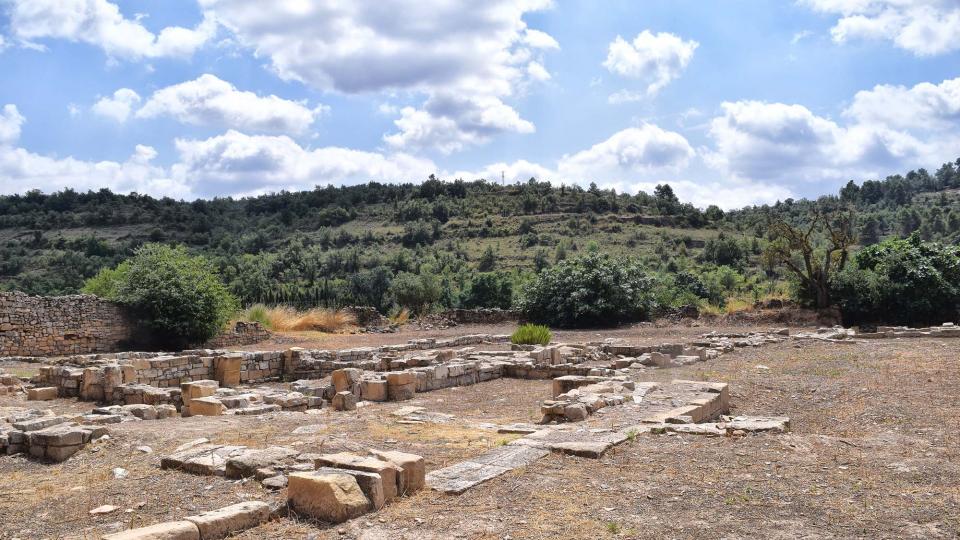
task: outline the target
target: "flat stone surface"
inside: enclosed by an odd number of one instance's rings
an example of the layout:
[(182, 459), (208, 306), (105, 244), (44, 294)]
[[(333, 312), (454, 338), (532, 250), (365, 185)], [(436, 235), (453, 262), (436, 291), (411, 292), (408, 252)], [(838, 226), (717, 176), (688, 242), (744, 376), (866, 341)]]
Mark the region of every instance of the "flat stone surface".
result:
[(185, 520), (191, 522), (199, 529), (202, 540), (215, 540), (224, 538), (234, 533), (255, 527), (266, 522), (270, 519), (270, 507), (267, 503), (259, 501), (247, 501), (204, 513), (199, 515), (186, 517)]
[(430, 473), (426, 475), (426, 484), (434, 490), (449, 494), (460, 494), (473, 487), (510, 471), (510, 468), (465, 461)]
[(496, 448), (476, 457), (470, 459), (471, 462), (488, 465), (494, 465), (511, 469), (526, 466), (543, 457), (549, 454), (549, 450), (527, 446), (511, 446), (507, 445)]
[(598, 432), (587, 430), (545, 429), (509, 443), (513, 446), (530, 446), (582, 457), (599, 458), (609, 449), (626, 441), (628, 437), (621, 433), (609, 431)]
[(178, 521), (174, 522), (167, 522), (107, 535), (102, 538), (105, 540), (200, 540), (200, 535), (199, 530), (196, 525), (188, 521)]

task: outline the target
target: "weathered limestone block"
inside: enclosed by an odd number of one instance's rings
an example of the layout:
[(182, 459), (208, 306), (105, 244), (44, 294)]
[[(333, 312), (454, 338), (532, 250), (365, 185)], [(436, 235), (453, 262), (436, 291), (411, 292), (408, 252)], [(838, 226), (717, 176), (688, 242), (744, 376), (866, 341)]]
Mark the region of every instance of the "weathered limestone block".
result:
[(370, 451), (376, 458), (389, 463), (399, 468), (401, 472), (399, 477), (398, 488), (398, 495), (407, 495), (417, 491), (425, 486), (425, 461), (422, 456), (395, 451), (380, 451), (371, 449)]
[(368, 401), (376, 401), (380, 402), (387, 401), (388, 395), (388, 384), (386, 380), (381, 380), (365, 379), (361, 381), (361, 398)]
[(233, 387), (240, 386), (242, 355), (228, 355), (213, 358), (214, 372), (214, 377), (219, 383), (221, 387)]
[(387, 374), (388, 398), (391, 401), (400, 401), (412, 399), (416, 391), (416, 376), (414, 372), (406, 371), (401, 372), (393, 372)]
[(348, 474), (320, 474), (313, 472), (297, 472), (288, 476), (288, 503), (295, 512), (320, 520), (335, 523), (340, 523), (364, 514), (369, 510), (371, 504), (360, 488), (356, 479)]
[(355, 368), (337, 369), (331, 373), (331, 380), (337, 393), (347, 391), (355, 393), (359, 393), (359, 386), (363, 371)]
[(105, 535), (103, 540), (201, 540), (200, 532), (197, 526), (193, 523), (189, 521), (177, 521), (156, 524), (151, 526), (128, 530), (117, 533)]
[(194, 524), (199, 531), (201, 540), (216, 540), (228, 537), (234, 533), (255, 527), (267, 522), (270, 518), (270, 508), (267, 503), (259, 501), (247, 501), (197, 515), (186, 517), (185, 520)]
[(198, 381), (186, 382), (180, 384), (181, 391), (184, 403), (188, 403), (194, 399), (208, 397), (214, 395), (219, 387), (219, 383), (214, 380), (196, 380)]
[(226, 408), (220, 401), (220, 400), (214, 397), (204, 397), (202, 398), (196, 398), (191, 400), (189, 406), (189, 412), (191, 415), (206, 416), (217, 416), (222, 415)]
[(27, 392), (27, 401), (46, 401), (56, 399), (58, 395), (58, 391), (56, 387), (42, 387), (38, 388), (30, 388)]
[(298, 451), (285, 447), (274, 446), (258, 450), (250, 450), (238, 456), (230, 458), (226, 462), (225, 477), (235, 479), (254, 476), (259, 469), (281, 464), (286, 460), (291, 459), (300, 454)]
[(356, 395), (349, 391), (338, 392), (333, 398), (332, 403), (333, 409), (339, 411), (349, 411), (356, 410), (357, 400)]
[(386, 503), (383, 481), (380, 475), (376, 473), (347, 469), (340, 469), (329, 467), (321, 467), (314, 471), (318, 474), (349, 474), (354, 478), (363, 493), (369, 501), (372, 510), (380, 510)]
[(382, 490), (386, 503), (395, 498), (399, 490), (399, 481), (402, 471), (399, 467), (389, 462), (370, 457), (363, 457), (348, 453), (342, 452), (335, 454), (326, 454), (318, 456), (314, 461), (315, 465), (331, 467), (339, 469), (348, 469), (379, 474), (384, 485)]

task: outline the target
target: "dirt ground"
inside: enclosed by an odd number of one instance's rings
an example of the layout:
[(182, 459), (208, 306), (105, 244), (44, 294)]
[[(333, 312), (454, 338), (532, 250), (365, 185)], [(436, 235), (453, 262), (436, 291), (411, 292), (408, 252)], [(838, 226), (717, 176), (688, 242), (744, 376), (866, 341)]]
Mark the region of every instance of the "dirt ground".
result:
[[(405, 325), (393, 333), (332, 334), (317, 332), (286, 332), (262, 343), (236, 348), (240, 350), (282, 350), (292, 347), (335, 350), (358, 347), (370, 347), (401, 343), (414, 339), (435, 338), (440, 339), (469, 334), (509, 335), (517, 328), (517, 323), (507, 323), (483, 325), (473, 324), (441, 329), (422, 329), (413, 324)], [(687, 341), (710, 331), (725, 332), (745, 332), (759, 328), (739, 325), (705, 325), (701, 324), (660, 326), (647, 323), (641, 323), (614, 329), (576, 330), (553, 330), (553, 338), (555, 342), (584, 343), (613, 338), (625, 339), (632, 344), (655, 344)], [(775, 326), (765, 326), (768, 330)]]
[[(960, 538), (960, 374), (957, 369), (960, 340), (926, 338), (874, 341), (852, 344), (789, 341), (725, 355), (716, 360), (680, 368), (648, 371), (641, 380), (693, 379), (729, 382), (734, 414), (790, 416), (792, 433), (728, 438), (668, 435), (639, 435), (597, 460), (553, 455), (454, 497), (426, 491), (393, 502), (382, 510), (338, 526), (279, 519), (241, 534), (237, 538), (495, 539), (552, 538)], [(410, 402), (368, 405), (355, 412), (280, 413), (269, 417), (201, 417), (115, 425), (107, 442), (92, 444), (65, 463), (47, 466), (18, 456), (0, 458), (0, 538), (96, 537), (104, 532), (173, 519), (251, 499), (283, 501), (284, 492), (270, 493), (254, 481), (239, 482), (158, 470), (159, 457), (195, 437), (254, 446), (289, 445), (310, 452), (391, 448), (425, 455), (428, 472), (480, 453), (513, 437), (492, 432), (489, 424), (535, 421), (538, 401), (549, 395), (550, 381), (497, 380), (472, 386), (419, 394)], [(682, 341), (713, 328), (641, 328), (621, 330), (631, 340)], [(411, 404), (454, 416), (445, 423), (401, 424), (390, 412)], [(410, 337), (399, 334), (336, 337), (347, 346), (402, 342)], [(47, 404), (59, 412), (85, 412), (93, 405), (60, 399)], [(104, 503), (119, 506), (118, 512), (94, 518), (87, 511)], [(563, 341), (596, 340), (588, 333), (558, 334)], [(461, 327), (446, 335), (487, 332), (489, 328)], [(26, 406), (22, 398), (0, 398), (0, 406)], [(590, 427), (604, 427), (603, 414), (590, 418)], [(123, 466), (129, 476), (117, 480), (111, 470)], [(305, 435), (291, 433), (300, 426), (318, 426)]]

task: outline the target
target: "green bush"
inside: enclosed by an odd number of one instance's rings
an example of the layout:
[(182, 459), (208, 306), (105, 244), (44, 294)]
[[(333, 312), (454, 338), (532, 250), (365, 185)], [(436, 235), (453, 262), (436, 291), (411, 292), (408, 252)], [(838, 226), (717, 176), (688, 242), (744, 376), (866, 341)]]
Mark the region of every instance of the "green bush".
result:
[(635, 261), (625, 258), (615, 258), (599, 253), (591, 253), (580, 258), (562, 261), (553, 267), (544, 271), (519, 294), (517, 306), (530, 320), (558, 327), (612, 326), (623, 322), (641, 320), (648, 316), (653, 305), (653, 282)]
[(236, 312), (238, 303), (225, 287), (210, 264), (203, 257), (191, 257), (183, 247), (172, 247), (159, 244), (146, 244), (136, 251), (133, 257), (112, 270), (106, 269), (87, 281), (84, 290), (128, 306), (146, 328), (154, 333), (153, 338), (157, 345), (178, 346), (201, 343), (218, 333)]
[(438, 279), (434, 275), (423, 273), (419, 275), (405, 272), (397, 274), (389, 288), (398, 305), (417, 314), (425, 313), (440, 299), (442, 291)]
[(532, 324), (523, 324), (511, 335), (511, 343), (526, 345), (548, 345), (552, 338), (552, 334), (547, 326)]
[(512, 297), (513, 285), (508, 275), (496, 272), (478, 274), (469, 282), (469, 286), (463, 291), (460, 300), (460, 306), (467, 309), (482, 308), (494, 308), (509, 309), (512, 304)]
[(956, 321), (960, 312), (960, 247), (920, 241), (920, 237), (915, 234), (905, 240), (888, 240), (861, 250), (843, 272), (835, 275), (831, 281), (831, 295), (838, 305), (847, 324), (882, 322), (907, 325), (934, 324)]

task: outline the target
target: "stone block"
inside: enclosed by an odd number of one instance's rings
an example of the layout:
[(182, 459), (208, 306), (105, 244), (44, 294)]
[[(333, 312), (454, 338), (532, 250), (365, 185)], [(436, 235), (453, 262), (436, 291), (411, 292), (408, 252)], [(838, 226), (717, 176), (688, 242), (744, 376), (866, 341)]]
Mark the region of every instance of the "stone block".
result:
[(383, 480), (380, 474), (349, 469), (340, 469), (328, 467), (322, 467), (314, 471), (319, 474), (348, 474), (354, 477), (361, 490), (370, 502), (371, 510), (380, 510), (387, 502), (385, 498)]
[(58, 395), (57, 387), (41, 387), (39, 388), (31, 388), (27, 390), (27, 401), (46, 401), (56, 399)]
[(195, 398), (190, 401), (189, 410), (191, 415), (206, 416), (217, 416), (222, 415), (226, 408), (217, 398), (211, 397), (204, 397), (202, 398)]
[(388, 393), (388, 385), (386, 380), (372, 380), (369, 379), (361, 381), (361, 398), (368, 401), (379, 401), (377, 402), (387, 401)]
[(199, 381), (185, 382), (180, 385), (184, 402), (186, 403), (194, 399), (208, 397), (214, 395), (219, 387), (219, 383), (214, 380), (197, 380)]
[(338, 411), (349, 411), (356, 410), (357, 400), (356, 395), (349, 391), (342, 391), (333, 396), (332, 407)]
[(290, 474), (288, 478), (288, 505), (297, 513), (323, 521), (335, 523), (340, 523), (364, 514), (370, 509), (371, 503), (362, 491), (355, 477), (348, 474), (319, 474), (315, 472), (299, 472)]
[(233, 479), (255, 476), (257, 469), (265, 468), (280, 464), (287, 460), (299, 455), (299, 452), (290, 448), (277, 446), (258, 450), (250, 450), (243, 453), (238, 456), (230, 458), (226, 462), (225, 477)]
[(151, 526), (128, 530), (112, 534), (104, 535), (103, 540), (201, 540), (199, 529), (195, 524), (189, 521), (178, 521), (155, 524)]
[(326, 454), (318, 456), (314, 461), (315, 465), (330, 467), (338, 469), (347, 469), (378, 474), (382, 478), (384, 499), (387, 503), (397, 496), (399, 485), (399, 478), (402, 472), (399, 467), (389, 462), (370, 457), (363, 457), (348, 453), (342, 452), (335, 454)]
[(406, 495), (417, 491), (425, 486), (425, 461), (422, 456), (395, 451), (381, 451), (370, 449), (372, 455), (381, 460), (392, 464), (400, 469), (400, 473), (398, 485), (398, 495)]
[(214, 371), (214, 377), (218, 382), (221, 387), (232, 387), (239, 386), (241, 374), (242, 355), (217, 356), (213, 359)]
[(333, 371), (331, 374), (331, 380), (337, 393), (345, 391), (355, 392), (357, 386), (360, 382), (362, 374), (362, 370), (354, 368), (347, 368)]
[(216, 540), (228, 537), (232, 534), (261, 525), (270, 519), (270, 507), (267, 503), (259, 501), (247, 501), (197, 515), (186, 517), (185, 520), (194, 524), (199, 531), (201, 540)]

